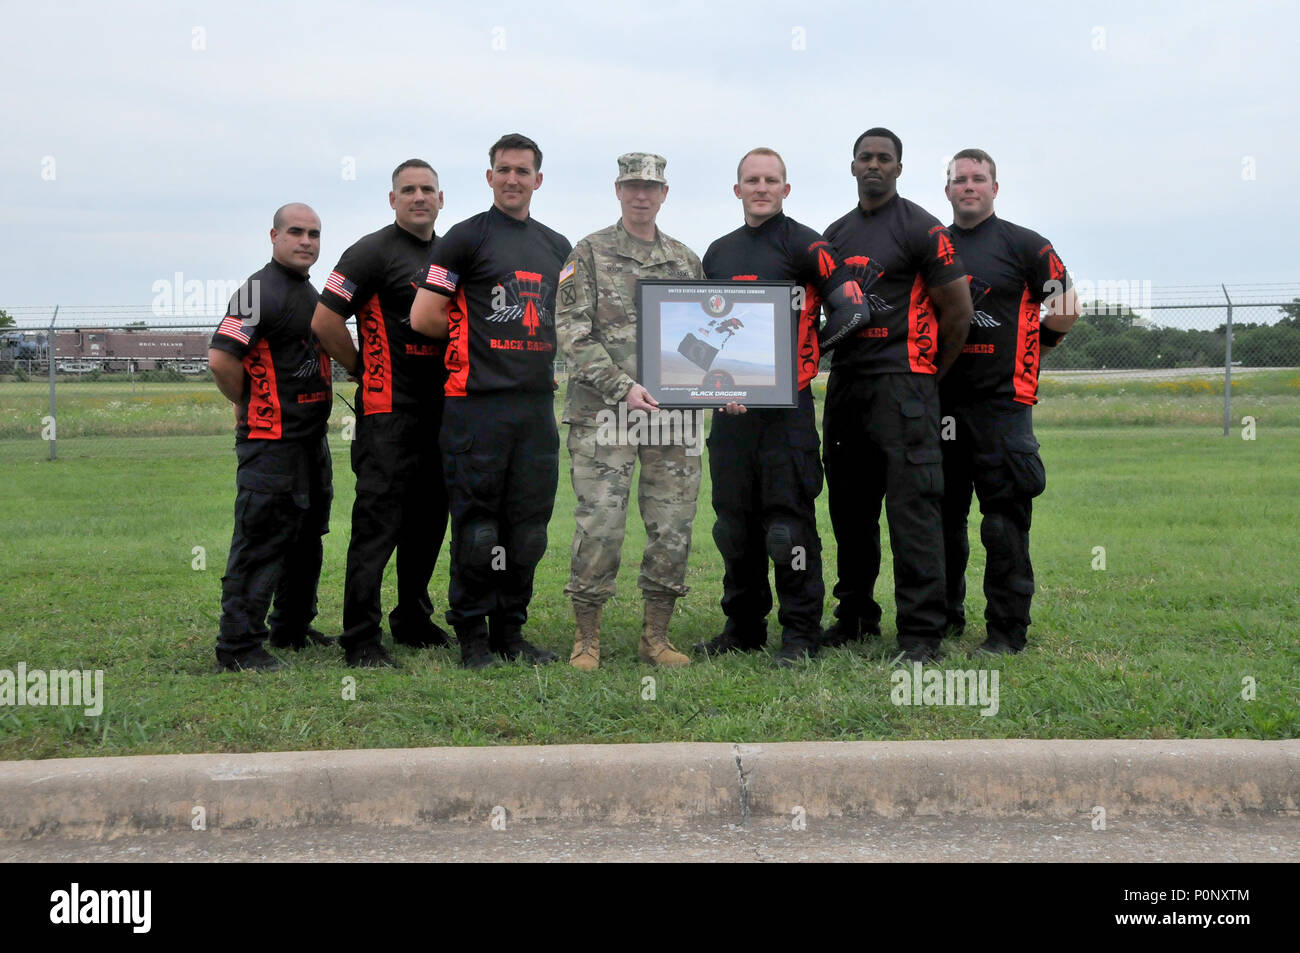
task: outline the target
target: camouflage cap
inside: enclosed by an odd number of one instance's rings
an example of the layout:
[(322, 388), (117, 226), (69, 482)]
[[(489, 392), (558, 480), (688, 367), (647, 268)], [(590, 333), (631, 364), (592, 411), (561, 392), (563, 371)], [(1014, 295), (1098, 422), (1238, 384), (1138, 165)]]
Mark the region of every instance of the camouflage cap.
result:
[(618, 157), (619, 174), (615, 183), (627, 181), (645, 181), (666, 183), (664, 172), (667, 160), (659, 155), (642, 152), (631, 152)]

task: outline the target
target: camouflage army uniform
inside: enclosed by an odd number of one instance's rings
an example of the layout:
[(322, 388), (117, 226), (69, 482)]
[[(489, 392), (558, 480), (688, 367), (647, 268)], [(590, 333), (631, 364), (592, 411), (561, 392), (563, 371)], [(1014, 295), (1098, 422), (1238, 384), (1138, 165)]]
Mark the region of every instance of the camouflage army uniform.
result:
[[(568, 441), (572, 480), (577, 500), (570, 580), (564, 592), (577, 602), (602, 605), (614, 595), (622, 548), (632, 476), (637, 459), (641, 460), (638, 499), (648, 538), (637, 585), (647, 593), (686, 595), (685, 575), (701, 474), (702, 412), (695, 410), (692, 456), (680, 439), (670, 446), (598, 443), (601, 410), (618, 419), (620, 402), (636, 379), (636, 279), (702, 279), (701, 261), (687, 246), (659, 232), (653, 244), (631, 237), (620, 222), (580, 240), (563, 269), (558, 290), (557, 337), (569, 366), (569, 378), (563, 420), (570, 425)], [(626, 412), (629, 431), (644, 411)]]

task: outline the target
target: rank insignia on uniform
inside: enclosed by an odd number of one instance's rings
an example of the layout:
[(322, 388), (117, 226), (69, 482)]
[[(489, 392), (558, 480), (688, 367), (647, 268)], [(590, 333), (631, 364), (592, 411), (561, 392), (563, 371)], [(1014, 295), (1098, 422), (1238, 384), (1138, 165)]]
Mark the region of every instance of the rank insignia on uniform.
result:
[(573, 275), (575, 268), (574, 263), (570, 262), (563, 268), (559, 275), (558, 282), (562, 283)]

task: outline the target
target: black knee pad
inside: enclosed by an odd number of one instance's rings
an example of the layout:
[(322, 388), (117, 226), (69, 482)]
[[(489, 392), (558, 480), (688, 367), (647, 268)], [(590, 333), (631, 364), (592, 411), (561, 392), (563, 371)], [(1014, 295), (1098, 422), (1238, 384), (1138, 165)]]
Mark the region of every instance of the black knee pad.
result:
[(469, 524), (465, 529), (461, 545), (462, 557), (469, 566), (484, 567), (489, 565), (493, 557), (494, 551), (499, 544), (497, 523), (491, 521), (482, 521)]
[(781, 522), (771, 524), (766, 534), (766, 546), (768, 554), (774, 563), (787, 566), (793, 561), (793, 548), (796, 543), (796, 535), (791, 525)]
[(514, 528), (511, 538), (510, 554), (516, 564), (526, 567), (536, 566), (540, 561), (546, 549), (548, 539), (546, 527), (541, 525), (530, 525)]
[(720, 553), (724, 559), (738, 559), (743, 557), (747, 540), (743, 525), (737, 522), (733, 522), (720, 515), (713, 526), (713, 537)]
[(1000, 508), (990, 510), (982, 514), (981, 529), (981, 540), (986, 549), (996, 547), (1006, 547), (1014, 545), (1020, 535), (1028, 530), (1014, 512), (1008, 512)]
[(1006, 541), (1013, 528), (1010, 522), (1002, 512), (992, 511), (983, 514), (981, 525), (981, 541), (986, 549), (1005, 548)]
[(1032, 572), (1028, 562), (1027, 537), (1022, 536), (1023, 531), (1013, 516), (999, 512), (985, 514), (981, 527), (981, 540), (988, 554), (989, 566), (999, 566), (999, 585), (1012, 592), (1032, 597), (1035, 590)]

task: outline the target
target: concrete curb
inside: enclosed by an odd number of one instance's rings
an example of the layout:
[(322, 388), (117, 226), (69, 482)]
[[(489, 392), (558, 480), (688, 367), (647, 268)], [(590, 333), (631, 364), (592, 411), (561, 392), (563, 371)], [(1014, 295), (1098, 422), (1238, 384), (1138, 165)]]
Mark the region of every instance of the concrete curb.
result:
[(962, 741), (729, 744), (704, 743), (407, 749), (97, 758), (0, 763), (0, 838), (23, 839), (40, 836), (105, 837), (137, 832), (189, 829), (201, 806), (207, 830), (245, 830), (340, 824), (417, 827), (441, 824), (489, 824), (503, 809), (507, 820), (585, 821), (609, 824), (713, 817), (726, 824), (790, 814), (798, 806), (810, 817), (875, 816), (1076, 817), (1102, 805), (1109, 816), (1175, 817), (1255, 814), (1300, 816), (1300, 741), (995, 741)]

